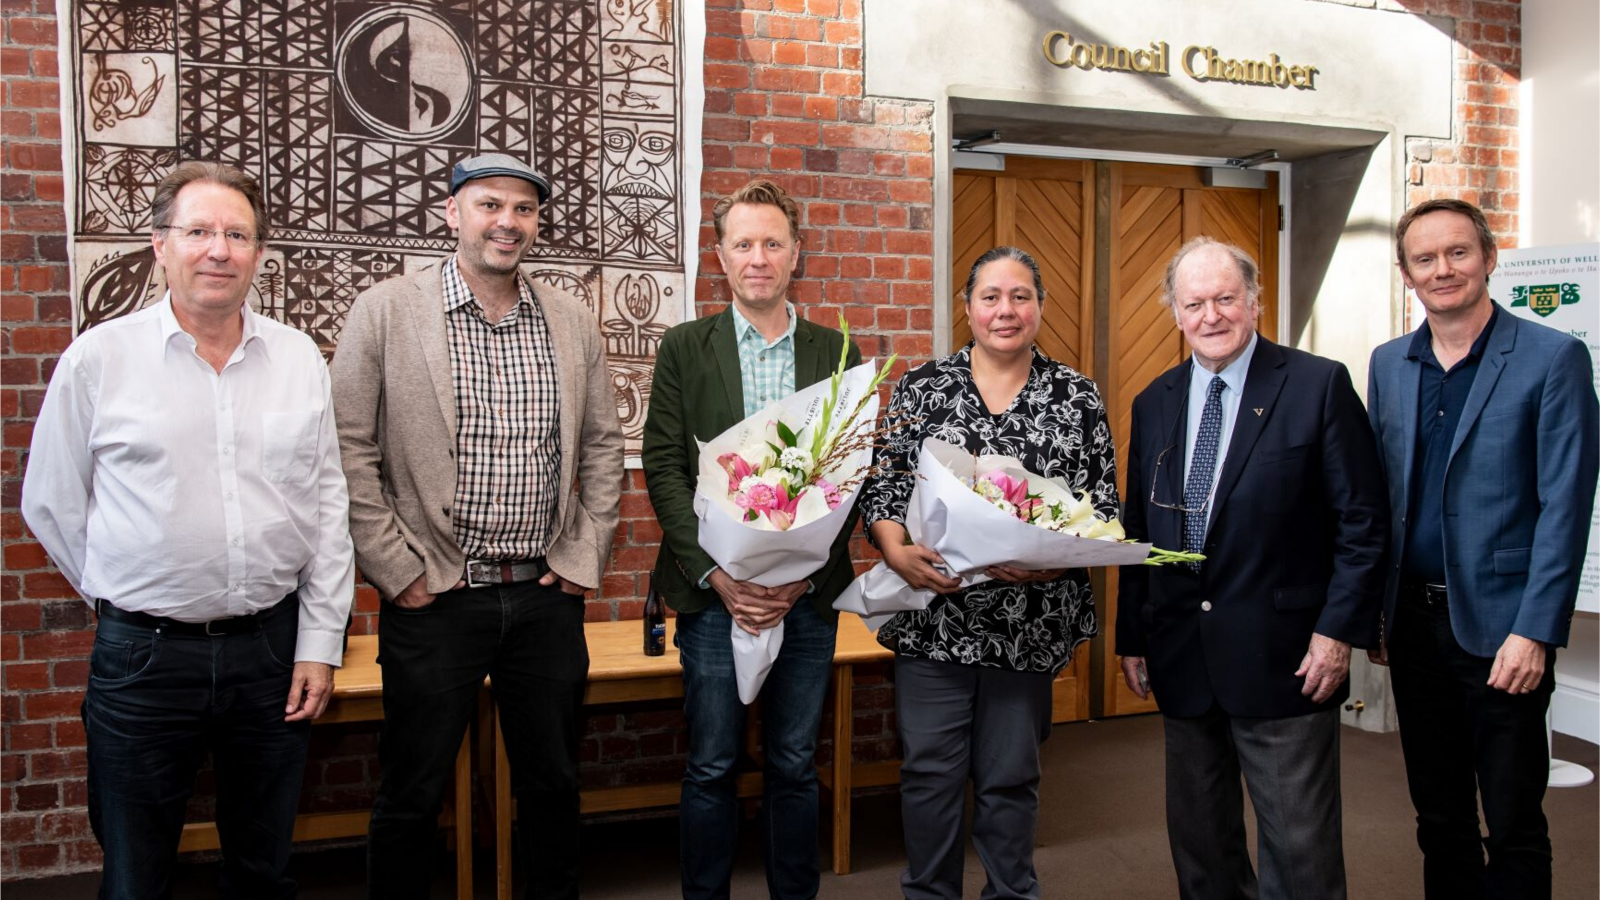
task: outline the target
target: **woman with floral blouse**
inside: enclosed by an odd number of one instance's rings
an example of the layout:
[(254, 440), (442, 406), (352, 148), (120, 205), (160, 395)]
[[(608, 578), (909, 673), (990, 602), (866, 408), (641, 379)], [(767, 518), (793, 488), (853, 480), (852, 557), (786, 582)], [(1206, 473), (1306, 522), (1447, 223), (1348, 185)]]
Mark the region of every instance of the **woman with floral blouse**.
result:
[(964, 295), (974, 340), (955, 354), (909, 370), (895, 389), (889, 408), (912, 424), (892, 434), (875, 459), (880, 471), (864, 485), (862, 519), (888, 565), (911, 585), (941, 594), (922, 612), (900, 612), (878, 632), (879, 641), (895, 651), (896, 705), (902, 747), (901, 790), (908, 867), (901, 882), (909, 900), (961, 897), (965, 782), (972, 779), (975, 797), (972, 838), (989, 880), (984, 896), (1040, 897), (1032, 856), (1037, 818), (1040, 744), (1050, 733), (1053, 681), (1077, 647), (1098, 631), (1087, 570), (1023, 570), (997, 566), (987, 572), (994, 580), (961, 591), (933, 550), (910, 543), (903, 523), (922, 440), (931, 435), (976, 453), (1017, 457), (1028, 470), (1090, 493), (1098, 513), (1105, 518), (1118, 514), (1114, 453), (1107, 414), (1093, 381), (1036, 350), (1044, 293), (1037, 263), (1015, 247), (997, 247), (980, 256), (969, 273)]

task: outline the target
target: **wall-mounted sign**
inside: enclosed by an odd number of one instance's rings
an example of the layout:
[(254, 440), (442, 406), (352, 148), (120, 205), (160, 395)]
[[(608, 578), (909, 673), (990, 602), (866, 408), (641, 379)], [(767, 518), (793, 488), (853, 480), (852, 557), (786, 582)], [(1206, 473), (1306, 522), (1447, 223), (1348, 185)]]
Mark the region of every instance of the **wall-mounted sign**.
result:
[[(1188, 45), (1179, 57), (1182, 69), (1190, 78), (1202, 82), (1216, 81), (1288, 89), (1315, 90), (1316, 65), (1286, 65), (1275, 52), (1263, 60), (1241, 59), (1226, 57), (1213, 46)], [(1171, 76), (1169, 45), (1166, 41), (1152, 41), (1148, 46), (1135, 49), (1102, 43), (1080, 43), (1068, 32), (1057, 30), (1046, 34), (1041, 47), (1046, 60), (1056, 67), (1130, 72), (1148, 75)]]

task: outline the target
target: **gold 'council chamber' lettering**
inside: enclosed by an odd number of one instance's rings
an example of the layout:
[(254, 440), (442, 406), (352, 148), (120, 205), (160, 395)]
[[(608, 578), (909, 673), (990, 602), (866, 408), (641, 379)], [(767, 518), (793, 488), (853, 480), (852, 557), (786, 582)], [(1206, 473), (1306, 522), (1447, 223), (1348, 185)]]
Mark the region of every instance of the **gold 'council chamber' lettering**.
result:
[[(1248, 85), (1315, 90), (1315, 77), (1319, 70), (1313, 65), (1286, 65), (1275, 52), (1263, 60), (1225, 58), (1212, 46), (1189, 45), (1180, 56), (1182, 70), (1194, 80), (1204, 82), (1216, 81)], [(1169, 45), (1164, 41), (1152, 41), (1148, 46), (1137, 49), (1101, 43), (1080, 43), (1068, 32), (1057, 30), (1045, 35), (1042, 47), (1045, 58), (1052, 65), (1064, 68), (1097, 69), (1165, 76), (1170, 76)]]

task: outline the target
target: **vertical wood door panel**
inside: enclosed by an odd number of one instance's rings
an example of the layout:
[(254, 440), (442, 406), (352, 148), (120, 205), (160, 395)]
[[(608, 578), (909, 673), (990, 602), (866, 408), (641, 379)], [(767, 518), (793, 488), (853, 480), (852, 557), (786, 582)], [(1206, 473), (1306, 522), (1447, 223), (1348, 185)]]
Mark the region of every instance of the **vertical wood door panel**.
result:
[[(1108, 370), (1107, 405), (1112, 412), (1113, 436), (1118, 452), (1119, 488), (1126, 488), (1125, 467), (1133, 398), (1158, 376), (1184, 359), (1189, 352), (1170, 310), (1161, 302), (1166, 265), (1184, 242), (1201, 235), (1240, 246), (1259, 261), (1263, 286), (1261, 333), (1276, 339), (1277, 261), (1277, 173), (1270, 173), (1267, 190), (1206, 189), (1197, 169), (1136, 164), (1112, 164), (1112, 229), (1119, 239), (1111, 246), (1111, 363)], [(1127, 689), (1111, 642), (1117, 611), (1116, 579), (1108, 576), (1104, 590), (1106, 619), (1102, 624), (1101, 700), (1105, 716), (1154, 711), (1154, 700), (1141, 700)], [(1124, 498), (1124, 502), (1139, 502), (1140, 498)]]

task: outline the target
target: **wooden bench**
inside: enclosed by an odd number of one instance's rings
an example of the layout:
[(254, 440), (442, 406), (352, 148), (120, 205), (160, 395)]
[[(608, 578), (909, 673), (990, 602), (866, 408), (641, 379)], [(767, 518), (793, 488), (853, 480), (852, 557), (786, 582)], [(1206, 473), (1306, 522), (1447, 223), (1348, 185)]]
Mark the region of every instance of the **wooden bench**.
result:
[[(316, 725), (339, 723), (379, 721), (383, 719), (381, 670), (376, 661), (378, 643), (376, 635), (350, 636), (341, 668), (335, 672), (334, 689), (327, 709), (315, 721)], [(470, 735), (463, 742), (455, 763), (453, 799), (448, 800), (444, 818), (451, 824), (456, 862), (458, 900), (472, 900), (472, 870), (470, 798), (471, 794)], [(297, 816), (292, 837), (296, 842), (367, 835), (370, 810), (308, 813)], [(218, 849), (220, 845), (215, 822), (186, 823), (179, 844), (180, 852)]]
[[(841, 613), (832, 674), (830, 704), (833, 714), (833, 759), (828, 766), (818, 766), (819, 781), (831, 804), (832, 868), (838, 875), (850, 872), (851, 789), (899, 783), (899, 763), (894, 761), (855, 766), (852, 759), (854, 666), (887, 660), (892, 656), (854, 614)], [(656, 658), (642, 654), (642, 625), (638, 620), (588, 623), (585, 627), (590, 663), (584, 705), (593, 706), (682, 698), (682, 668), (673, 642), (676, 620), (667, 620), (666, 654)], [(499, 722), (495, 722), (494, 807), (498, 898), (509, 900), (511, 895), (512, 863), (511, 826), (514, 813), (510, 787), (510, 771)], [(677, 806), (680, 797), (681, 781), (583, 790), (579, 807), (584, 814)], [(756, 771), (738, 776), (736, 791), (741, 798), (761, 796), (761, 775)]]

